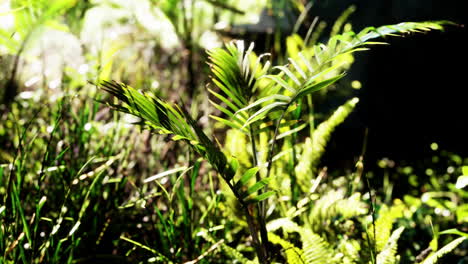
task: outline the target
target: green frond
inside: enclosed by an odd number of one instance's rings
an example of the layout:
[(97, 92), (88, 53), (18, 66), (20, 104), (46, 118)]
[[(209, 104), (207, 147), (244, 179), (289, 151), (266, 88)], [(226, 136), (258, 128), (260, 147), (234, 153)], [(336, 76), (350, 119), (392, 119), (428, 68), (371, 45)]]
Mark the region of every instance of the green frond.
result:
[(337, 35), (341, 30), (343, 26), (351, 15), (356, 11), (356, 6), (354, 5), (352, 5), (349, 7), (344, 11), (342, 13), (336, 20), (332, 28), (330, 35), (333, 36)]
[(377, 44), (380, 42), (369, 42), (371, 40), (387, 36), (395, 36), (415, 32), (422, 32), (432, 30), (443, 30), (443, 25), (453, 24), (446, 21), (435, 21), (433, 22), (409, 22), (392, 25), (387, 25), (376, 28), (374, 27), (368, 27), (356, 34), (356, 33), (350, 31), (340, 35), (336, 35), (331, 38), (326, 45), (315, 45), (316, 50), (315, 57), (315, 63), (319, 66), (327, 63), (341, 55), (358, 51), (362, 46)]
[[(255, 113), (256, 118), (247, 120), (249, 124), (264, 118), (269, 113), (281, 107), (287, 108), (292, 104), (307, 95), (317, 91), (328, 87), (343, 77), (346, 63), (352, 62), (352, 58), (341, 60), (342, 57), (361, 50), (366, 50), (366, 46), (376, 44), (376, 42), (370, 42), (370, 40), (390, 35), (400, 35), (411, 32), (421, 32), (431, 30), (442, 30), (444, 25), (450, 22), (441, 21), (439, 22), (423, 22), (419, 23), (411, 22), (394, 25), (383, 26), (378, 28), (367, 28), (357, 34), (351, 31), (346, 32), (340, 35), (333, 35), (326, 44), (320, 43), (311, 47), (306, 47), (300, 52), (296, 48), (297, 54), (291, 54), (289, 60), (290, 64), (286, 65), (272, 67), (281, 71), (277, 74), (271, 74), (263, 76), (270, 79), (274, 87), (261, 97), (257, 101), (270, 96), (284, 94), (290, 96), (291, 100), (287, 102), (281, 101), (273, 101), (263, 105), (262, 108)], [(301, 45), (302, 41), (296, 41), (296, 45)], [(295, 49), (291, 48), (291, 52)]]
[[(223, 252), (232, 259), (237, 261), (237, 263), (244, 264), (258, 264), (258, 261), (252, 261), (246, 258), (241, 252), (236, 249), (231, 247), (225, 243), (224, 242), (220, 244), (220, 246)], [(209, 234), (207, 230), (203, 229), (197, 234), (203, 237), (204, 239), (213, 244), (215, 244), (216, 240)]]
[(304, 264), (306, 263), (304, 259), (303, 260), (304, 252), (299, 248), (298, 248), (293, 244), (281, 238), (273, 233), (268, 233), (268, 237), (270, 242), (274, 244), (280, 244), (283, 249), (286, 255), (286, 259), (288, 264)]
[(188, 112), (176, 105), (172, 105), (150, 94), (142, 93), (131, 87), (124, 84), (113, 81), (101, 81), (100, 87), (121, 101), (122, 105), (113, 105), (117, 110), (131, 114), (140, 118), (149, 126), (161, 133), (174, 135), (172, 140), (184, 140), (198, 153), (208, 161), (226, 180), (230, 180), (234, 175), (234, 173), (228, 164), (225, 156), (219, 149), (216, 144), (209, 139)]
[[(213, 82), (223, 93), (218, 93), (210, 89), (209, 92), (227, 106), (222, 111), (218, 103), (212, 102), (212, 104), (230, 117), (235, 125), (230, 125), (231, 127), (236, 128), (243, 127), (245, 123), (244, 120), (238, 118), (231, 113), (238, 113), (240, 108), (245, 108), (248, 104), (257, 85), (257, 77), (266, 73), (269, 67), (269, 63), (266, 63), (262, 68), (261, 61), (267, 54), (260, 55), (254, 63), (251, 59), (253, 52), (253, 42), (246, 50), (243, 41), (236, 41), (226, 44), (225, 48), (219, 48), (208, 51)], [(246, 119), (246, 115), (242, 114), (243, 119)], [(224, 123), (229, 125), (226, 121)]]
[(313, 177), (320, 160), (325, 151), (326, 146), (330, 138), (331, 134), (339, 124), (341, 124), (352, 111), (355, 107), (358, 101), (358, 98), (353, 98), (338, 108), (327, 120), (323, 122), (315, 129), (311, 139), (307, 138), (304, 144), (302, 153), (298, 163), (296, 166), (295, 171), (302, 190), (304, 192), (308, 192), (311, 185), (311, 180)]
[(367, 213), (366, 204), (361, 201), (361, 197), (359, 193), (354, 193), (350, 198), (345, 198), (345, 192), (341, 190), (336, 191), (330, 191), (324, 195), (318, 200), (315, 203), (309, 215), (309, 221), (313, 231), (317, 233), (324, 233), (324, 226), (331, 226), (335, 220), (336, 221), (348, 219), (357, 216), (363, 215)]
[(300, 234), (301, 235), (302, 247), (304, 254), (303, 258), (307, 264), (318, 264), (329, 263), (329, 264), (333, 263), (333, 251), (328, 243), (318, 235), (314, 233), (308, 229), (303, 229)]
[(436, 252), (428, 256), (422, 263), (423, 264), (433, 264), (438, 263), (438, 260), (445, 255), (451, 252), (459, 245), (467, 239), (468, 239), (468, 237), (463, 236), (454, 240), (440, 249)]
[(361, 241), (356, 240), (352, 239), (340, 239), (337, 246), (335, 251), (340, 253), (335, 254), (334, 260), (335, 259), (337, 263), (344, 264), (348, 264), (363, 263), (359, 261), (363, 258), (360, 256), (361, 246)]
[[(282, 246), (285, 251), (288, 263), (303, 263), (310, 264), (333, 263), (337, 263), (334, 259), (334, 252), (330, 245), (321, 237), (310, 229), (299, 226), (294, 222), (287, 218), (272, 220), (267, 226), (269, 233), (269, 237), (272, 243), (279, 244)], [(281, 227), (287, 233), (299, 233), (302, 244), (302, 248), (298, 248), (293, 244), (275, 235), (273, 231), (277, 230)]]
[(236, 260), (241, 264), (258, 264), (258, 261), (252, 261), (248, 259), (239, 251), (231, 247), (224, 243), (220, 245), (225, 254), (230, 257), (230, 259)]
[(397, 251), (397, 242), (402, 233), (404, 229), (404, 227), (400, 227), (394, 231), (386, 243), (384, 247), (381, 252), (377, 255), (376, 262), (378, 264), (396, 264), (400, 261), (398, 261), (399, 257), (396, 255)]
[[(393, 224), (397, 218), (401, 217), (404, 209), (404, 205), (395, 205), (390, 207), (390, 208), (383, 204), (378, 213), (378, 217), (375, 223), (375, 233), (374, 231), (374, 227), (372, 226), (369, 228), (368, 233), (374, 243), (375, 243), (377, 252), (382, 252), (385, 248), (389, 240), (390, 236), (393, 226)], [(374, 232), (376, 236), (374, 239)]]
[[(167, 134), (173, 134), (175, 139), (181, 139), (187, 141), (193, 149), (203, 157), (229, 182), (235, 176), (235, 171), (227, 161), (226, 156), (220, 151), (215, 143), (210, 140), (189, 113), (176, 105), (173, 106), (157, 98), (150, 95), (141, 93), (133, 88), (124, 84), (113, 82), (104, 81), (100, 84), (103, 89), (124, 103), (116, 109), (132, 114), (141, 118), (152, 127)], [(255, 203), (266, 199), (275, 194), (275, 191), (270, 191), (257, 195), (257, 192), (266, 186), (269, 182), (271, 178), (264, 178), (251, 185), (248, 184), (258, 171), (258, 168), (253, 168), (244, 172), (243, 176), (233, 187), (238, 199), (242, 199), (247, 203)]]
[(296, 232), (300, 232), (301, 228), (297, 223), (288, 218), (279, 218), (271, 221), (267, 224), (267, 229), (269, 232), (273, 232), (281, 228), (286, 232), (289, 233)]
[[(100, 85), (103, 90), (109, 93), (125, 104), (118, 106), (117, 110), (124, 111), (140, 118), (146, 122), (149, 126), (158, 131), (165, 134), (173, 134), (189, 141), (197, 141), (195, 134), (187, 124), (182, 116), (183, 114), (179, 112), (175, 108), (159, 99), (150, 95), (142, 93), (131, 87), (124, 84), (113, 81), (102, 81)], [(115, 107), (115, 105), (110, 105)]]

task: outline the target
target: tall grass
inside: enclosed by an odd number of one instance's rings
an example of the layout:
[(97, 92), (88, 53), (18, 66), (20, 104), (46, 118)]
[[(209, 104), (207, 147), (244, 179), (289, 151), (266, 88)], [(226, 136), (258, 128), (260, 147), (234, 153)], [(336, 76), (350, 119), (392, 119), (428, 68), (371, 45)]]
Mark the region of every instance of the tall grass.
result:
[[(0, 117), (0, 263), (307, 263), (400, 263), (420, 261), (432, 263), (449, 252), (458, 257), (464, 254), (466, 207), (462, 204), (467, 192), (453, 184), (467, 161), (450, 153), (443, 157), (454, 170), (448, 175), (438, 171), (419, 185), (405, 166), (394, 175), (408, 176), (414, 192), (396, 199), (391, 187), (393, 179), (387, 167), (382, 168), (388, 175), (384, 187), (376, 186), (374, 173), (366, 171), (361, 157), (353, 174), (342, 168), (322, 168), (320, 160), (335, 128), (345, 121), (359, 100), (351, 97), (329, 113), (322, 111), (320, 101), (328, 96), (327, 87), (348, 87), (345, 73), (354, 61), (352, 53), (375, 43), (369, 41), (388, 35), (441, 29), (447, 22), (406, 23), (354, 32), (344, 23), (352, 8), (337, 20), (327, 43), (319, 44), (322, 27), (315, 21), (306, 35), (293, 34), (284, 39), (280, 29), (272, 35), (271, 55), (254, 53), (254, 47), (238, 41), (202, 53), (202, 35), (224, 17), (234, 20), (241, 18), (242, 3), (236, 5), (218, 1), (197, 2), (193, 1), (142, 1), (138, 4), (106, 2), (95, 4), (65, 0), (29, 2), (11, 1), (10, 15), (15, 19), (15, 28), (0, 30), (0, 56), (10, 63), (0, 82), (15, 96), (7, 95)], [(79, 40), (83, 56), (65, 58), (59, 70), (47, 65), (49, 49), (38, 55), (31, 53), (49, 32), (60, 29)], [(85, 28), (104, 11), (117, 18), (100, 22), (100, 38), (89, 42)], [(139, 14), (147, 12), (164, 26), (165, 39)], [(273, 14), (279, 15), (278, 5), (307, 11), (309, 7), (284, 1), (275, 5)], [(42, 61), (40, 74), (28, 67)], [(297, 30), (306, 19), (304, 14), (295, 26)], [(52, 70), (58, 72), (59, 79), (50, 79)], [(73, 68), (73, 58), (81, 63)], [(175, 41), (170, 43), (168, 36), (175, 36)], [(438, 231), (455, 227), (460, 230)], [(111, 111), (108, 105), (122, 112)], [(115, 97), (109, 97), (101, 88)]]

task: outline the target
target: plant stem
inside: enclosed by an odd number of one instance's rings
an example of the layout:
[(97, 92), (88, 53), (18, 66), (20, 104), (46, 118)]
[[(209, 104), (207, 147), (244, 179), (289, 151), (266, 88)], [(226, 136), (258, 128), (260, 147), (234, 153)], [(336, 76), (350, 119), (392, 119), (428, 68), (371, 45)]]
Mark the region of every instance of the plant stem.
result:
[[(254, 135), (253, 130), (251, 126), (249, 126), (250, 132), (250, 136), (252, 148), (252, 152), (253, 158), (254, 166), (258, 166), (259, 165), (258, 162), (256, 146), (255, 136)], [(257, 175), (257, 181), (261, 180), (260, 179), (260, 177), (258, 173)]]
[(356, 164), (356, 170), (354, 174), (354, 179), (351, 185), (351, 187), (349, 191), (350, 196), (359, 185), (364, 171), (364, 157), (367, 149), (368, 129), (367, 127), (364, 133), (363, 146), (358, 160)]
[[(269, 244), (268, 238), (268, 234), (266, 228), (265, 218), (265, 214), (261, 213), (265, 205), (266, 200), (264, 200), (259, 203), (257, 207), (258, 212), (258, 220), (260, 228), (261, 242), (262, 249), (265, 253), (266, 255), (266, 259), (268, 259), (268, 242)], [(252, 146), (252, 151), (253, 155), (254, 165), (257, 166), (259, 165), (257, 155), (255, 138), (252, 127), (250, 125), (249, 127), (250, 131), (250, 135)], [(258, 172), (256, 175), (256, 180), (258, 183), (261, 179), (261, 177), (259, 173)], [(259, 194), (263, 193), (260, 189)]]
[[(265, 221), (264, 220), (266, 216), (266, 207), (265, 200), (259, 203), (259, 212), (260, 230), (262, 241), (262, 245), (265, 251), (268, 252), (267, 247), (268, 249), (268, 238)], [(277, 122), (273, 138), (272, 145), (269, 150), (267, 168), (266, 179), (270, 176), (271, 169), (271, 165), (273, 156), (274, 147), (276, 143), (276, 138), (278, 134), (279, 130), (279, 127), (282, 120), (290, 105), (289, 103), (285, 108)]]
[(268, 178), (270, 174), (271, 170), (272, 161), (273, 157), (273, 153), (276, 142), (276, 138), (278, 134), (281, 121), (282, 121), (286, 112), (290, 105), (291, 104), (287, 104), (285, 108), (277, 122), (274, 133), (272, 141), (272, 144), (269, 150), (268, 156), (267, 167), (267, 172), (266, 177)]
[(232, 191), (239, 202), (244, 211), (249, 228), (250, 234), (251, 234), (255, 250), (256, 250), (260, 263), (264, 264), (268, 264), (269, 262), (267, 256), (267, 251), (264, 245), (265, 241), (260, 242), (255, 225), (254, 219), (252, 215), (251, 215), (247, 204), (243, 201), (241, 197), (234, 187), (231, 182), (226, 180), (226, 182), (231, 190)]
[(295, 172), (295, 168), (297, 164), (297, 157), (296, 148), (295, 148), (297, 137), (296, 139), (296, 134), (293, 134), (291, 139), (292, 143), (292, 163), (290, 167), (291, 183), (290, 182), (291, 200), (292, 204), (296, 204), (298, 199), (297, 184), (297, 176)]
[(312, 136), (315, 129), (314, 118), (314, 109), (313, 104), (312, 95), (308, 94), (310, 95), (307, 95), (307, 99), (309, 110), (309, 124), (310, 134), (311, 140), (313, 140)]
[[(290, 184), (291, 200), (292, 204), (296, 204), (298, 199), (298, 193), (297, 176), (295, 170), (295, 168), (297, 164), (297, 155), (295, 145), (296, 147), (297, 136), (297, 132), (291, 135), (291, 139), (289, 141), (290, 145), (291, 143), (292, 151), (291, 158), (292, 162), (289, 163)], [(294, 120), (297, 121), (301, 118), (300, 117), (301, 111), (304, 104), (303, 100), (300, 100), (298, 108), (294, 111), (293, 116)], [(298, 127), (297, 123), (293, 125), (293, 129), (296, 129)]]

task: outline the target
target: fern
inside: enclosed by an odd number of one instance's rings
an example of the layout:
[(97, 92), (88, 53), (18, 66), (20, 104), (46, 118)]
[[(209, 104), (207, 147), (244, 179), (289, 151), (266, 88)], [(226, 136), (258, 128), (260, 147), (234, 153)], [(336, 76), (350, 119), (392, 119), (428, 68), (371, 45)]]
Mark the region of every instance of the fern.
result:
[[(376, 247), (377, 252), (381, 252), (385, 248), (390, 236), (394, 221), (398, 218), (401, 217), (404, 209), (404, 205), (400, 204), (399, 205), (395, 205), (389, 208), (383, 204), (378, 213), (379, 213), (377, 220), (375, 222), (375, 233), (374, 230), (374, 226), (371, 226), (368, 231), (371, 238)], [(374, 233), (376, 237), (374, 239)]]
[(270, 233), (271, 232), (275, 231), (281, 228), (286, 232), (289, 233), (296, 232), (300, 232), (302, 227), (301, 227), (295, 222), (288, 218), (279, 218), (269, 222), (267, 225), (267, 229)]
[(459, 237), (443, 247), (436, 252), (428, 256), (422, 263), (423, 264), (433, 264), (438, 263), (438, 259), (449, 253), (455, 249), (458, 245), (465, 241), (468, 237)]
[[(237, 169), (237, 165), (229, 164), (225, 155), (206, 135), (189, 113), (176, 105), (172, 105), (154, 96), (140, 92), (129, 86), (115, 82), (102, 81), (101, 84), (102, 89), (119, 99), (123, 103), (120, 105), (111, 105), (120, 111), (134, 115), (141, 118), (146, 125), (160, 133), (173, 135), (172, 140), (185, 140), (192, 148), (196, 152), (206, 159), (225, 181), (241, 205), (243, 209), (259, 258), (264, 262), (266, 258), (266, 249), (263, 243), (267, 243), (266, 238), (260, 241), (257, 235), (257, 231), (252, 214), (249, 211), (248, 204), (260, 202), (274, 195), (275, 191), (269, 191), (258, 194), (256, 193), (267, 185), (272, 178), (267, 177), (262, 179), (258, 178), (252, 186), (249, 182), (257, 173), (260, 168), (256, 167), (246, 170), (239, 180), (234, 183), (233, 179)], [(267, 235), (264, 224), (260, 229), (262, 234)]]
[(330, 138), (331, 134), (338, 125), (342, 123), (355, 107), (358, 101), (358, 98), (353, 98), (340, 107), (325, 121), (320, 124), (314, 132), (311, 138), (307, 138), (304, 144), (302, 153), (299, 161), (295, 168), (295, 171), (302, 190), (304, 192), (308, 192), (311, 185), (311, 178), (314, 174), (321, 158), (325, 152), (325, 148)]
[[(236, 260), (238, 263), (245, 264), (256, 264), (259, 262), (257, 261), (252, 261), (248, 259), (239, 251), (238, 250), (231, 247), (225, 243), (224, 242), (219, 244), (223, 252), (232, 259)], [(217, 243), (215, 239), (206, 231), (208, 230), (201, 230), (201, 231), (197, 233), (204, 238), (207, 241), (213, 244)]]
[(356, 240), (348, 239), (350, 240), (344, 239), (340, 239), (336, 248), (336, 251), (340, 253), (335, 255), (334, 259), (337, 263), (344, 264), (348, 264), (359, 263), (359, 262), (362, 258), (360, 257), (361, 245), (360, 241)]
[(400, 236), (404, 229), (404, 227), (400, 227), (394, 231), (382, 250), (377, 256), (376, 261), (377, 259), (377, 264), (394, 264), (398, 263), (398, 257), (396, 256), (397, 248), (397, 242)]
[[(254, 60), (253, 43), (246, 49), (242, 41), (232, 42), (222, 48), (209, 51), (212, 80), (220, 91), (210, 90), (211, 95), (215, 97), (217, 102), (212, 101), (213, 106), (228, 117), (210, 116), (215, 120), (250, 136), (254, 167), (238, 173), (239, 163), (235, 158), (230, 162), (214, 142), (210, 140), (185, 109), (149, 94), (142, 93), (133, 88), (121, 83), (104, 81), (100, 83), (102, 89), (119, 99), (121, 104), (109, 104), (118, 110), (141, 118), (144, 125), (159, 133), (171, 135), (171, 140), (183, 140), (197, 153), (209, 162), (225, 181), (244, 210), (257, 255), (262, 263), (267, 263), (269, 258), (267, 248), (268, 238), (264, 222), (266, 207), (260, 203), (256, 220), (249, 204), (260, 202), (274, 195), (274, 191), (262, 191), (271, 181), (270, 173), (276, 139), (296, 133), (306, 125), (298, 125), (301, 115), (301, 102), (304, 97), (333, 85), (345, 75), (340, 59), (356, 51), (363, 50), (366, 45), (376, 44), (369, 41), (382, 36), (435, 29), (440, 30), (445, 22), (425, 22), (423, 23), (403, 23), (397, 25), (366, 29), (357, 34), (350, 32), (332, 36), (326, 45), (322, 44), (307, 47), (289, 60), (290, 64), (277, 66), (270, 71), (270, 63), (261, 64), (262, 58), (269, 54), (263, 54)], [(301, 258), (306, 263), (332, 263), (340, 260), (325, 238), (324, 227), (337, 220), (345, 219), (362, 214), (364, 207), (358, 195), (345, 199), (342, 192), (330, 192), (317, 201), (309, 216), (310, 227), (291, 226), (300, 236), (302, 244)], [(294, 168), (300, 179), (299, 183), (305, 193), (310, 190), (310, 179), (323, 153), (332, 131), (347, 117), (358, 101), (355, 97), (343, 105), (326, 121), (319, 125), (304, 146), (300, 163)], [(390, 236), (394, 215), (386, 216), (382, 210), (381, 218), (370, 233), (379, 235), (372, 238), (377, 247), (382, 264), (395, 259), (396, 242), (401, 231), (397, 230)], [(266, 161), (266, 177), (260, 178), (259, 171), (262, 164), (258, 162), (255, 140), (257, 136), (269, 154), (261, 159)], [(262, 132), (274, 127), (273, 139), (266, 139)], [(273, 235), (273, 239), (282, 246), (295, 246)], [(226, 246), (224, 251), (236, 258), (237, 251)], [(288, 120), (287, 115), (295, 109), (294, 120)], [(247, 159), (243, 156), (242, 166), (248, 168)], [(282, 126), (285, 130), (294, 125), (291, 131), (280, 131)], [(263, 120), (269, 117), (269, 122), (256, 123)], [(258, 235), (258, 230), (261, 235), (261, 243)], [(291, 261), (295, 258), (290, 254)]]
[[(330, 245), (322, 238), (317, 234), (314, 233), (309, 229), (301, 227), (293, 228), (295, 232), (299, 233), (301, 240), (302, 244), (302, 248), (298, 248), (293, 244), (279, 237), (270, 231), (269, 236), (272, 243), (278, 244), (282, 246), (286, 255), (287, 260), (289, 264), (301, 263), (312, 264), (331, 263), (335, 263), (333, 256), (334, 256), (334, 252)], [(291, 229), (287, 231), (292, 231)]]
[(309, 216), (309, 220), (313, 231), (317, 233), (326, 233), (331, 234), (328, 229), (324, 228), (332, 226), (333, 221), (342, 220), (365, 214), (367, 212), (366, 205), (361, 201), (359, 193), (356, 193), (350, 197), (345, 199), (344, 196), (344, 191), (330, 191), (321, 197), (314, 205)]
[[(333, 250), (327, 242), (317, 234), (313, 232), (310, 228), (302, 227), (290, 219), (286, 218), (279, 218), (268, 223), (267, 227), (272, 243), (280, 244), (285, 251), (288, 263), (305, 263), (309, 264), (322, 263), (333, 263)], [(298, 248), (291, 243), (284, 240), (272, 233), (272, 232), (282, 228), (287, 233), (299, 233), (302, 244), (302, 248)]]
[(333, 252), (328, 243), (317, 234), (313, 233), (310, 229), (304, 229), (300, 234), (303, 245), (304, 257), (306, 263), (311, 264), (333, 263)]
[(293, 244), (281, 238), (273, 233), (269, 233), (268, 235), (269, 237), (270, 243), (282, 245), (281, 246), (286, 255), (286, 259), (288, 264), (304, 264), (306, 263), (304, 259), (303, 260), (304, 254), (304, 253), (302, 249), (298, 248)]

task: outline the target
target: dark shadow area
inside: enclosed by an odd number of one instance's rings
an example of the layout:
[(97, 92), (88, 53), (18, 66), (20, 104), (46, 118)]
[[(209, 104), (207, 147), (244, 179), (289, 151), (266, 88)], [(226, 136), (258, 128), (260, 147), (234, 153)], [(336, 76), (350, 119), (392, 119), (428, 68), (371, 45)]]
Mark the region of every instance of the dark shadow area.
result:
[(326, 1), (315, 7), (321, 18), (332, 23), (337, 13), (330, 14), (331, 10), (343, 10), (351, 4), (356, 4), (358, 10), (350, 18), (355, 32), (367, 25), (378, 26), (406, 21), (449, 20), (461, 25), (447, 28), (445, 32), (431, 32), (427, 34), (414, 34), (403, 37), (386, 38), (387, 46), (375, 46), (369, 51), (356, 55), (356, 62), (349, 74), (350, 78), (360, 80), (364, 87), (356, 93), (360, 100), (358, 107), (348, 121), (337, 129), (331, 141), (330, 150), (324, 160), (324, 164), (340, 164), (352, 155), (357, 156), (361, 152), (365, 127), (369, 128), (368, 145), (366, 156), (368, 166), (374, 166), (377, 160), (386, 157), (397, 160), (419, 160), (431, 155), (430, 143), (437, 142), (440, 149), (464, 155), (468, 154), (468, 144), (465, 127), (468, 111), (465, 106), (468, 93), (465, 82), (468, 40), (467, 21), (468, 1), (343, 1), (332, 4), (333, 1)]

